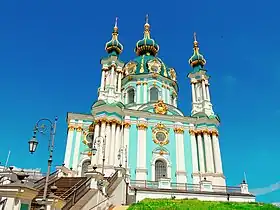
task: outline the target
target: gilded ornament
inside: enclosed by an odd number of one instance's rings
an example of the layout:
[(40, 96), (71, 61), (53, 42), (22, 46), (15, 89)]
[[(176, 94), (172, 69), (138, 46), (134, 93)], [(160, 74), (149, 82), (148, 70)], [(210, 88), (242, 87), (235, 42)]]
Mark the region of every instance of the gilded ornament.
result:
[(153, 78), (157, 78), (157, 74), (155, 73), (153, 73), (152, 76)]
[(154, 143), (158, 144), (162, 146), (167, 144), (169, 143), (168, 136), (169, 132), (167, 128), (166, 128), (164, 124), (160, 123), (158, 123), (152, 130), (152, 136)]
[(192, 129), (189, 130), (190, 135), (195, 135), (196, 132)]
[(159, 153), (161, 155), (167, 154), (167, 152), (163, 150), (160, 150)]
[(69, 125), (68, 127), (69, 131), (74, 131), (75, 127), (73, 125)]
[(213, 136), (218, 136), (219, 134), (217, 130), (212, 130), (211, 133)]
[(176, 127), (175, 129), (174, 127), (174, 132), (178, 134), (183, 134), (184, 132), (184, 128), (180, 127)]
[(170, 76), (173, 81), (176, 81), (176, 74), (175, 69), (171, 68), (169, 71)]
[(152, 59), (154, 60), (151, 60), (147, 63), (149, 71), (152, 73), (160, 73), (161, 69), (161, 63), (156, 59)]
[(127, 74), (135, 74), (136, 69), (137, 65), (135, 62), (131, 62), (127, 63), (125, 67), (125, 72), (126, 70)]
[(137, 81), (136, 84), (137, 85), (141, 85), (143, 83), (141, 81)]
[(77, 132), (79, 132), (83, 131), (83, 129), (80, 125), (78, 128), (77, 126)]
[(88, 144), (88, 143), (86, 139), (85, 139), (81, 142), (86, 145)]
[(125, 128), (130, 128), (131, 124), (132, 123), (126, 122), (124, 122), (123, 125)]
[(137, 126), (138, 130), (144, 130), (148, 128), (146, 127), (148, 127), (146, 123), (138, 123)]
[(158, 102), (154, 105), (154, 109), (155, 113), (160, 114), (166, 114), (168, 110), (168, 106), (165, 104), (164, 104), (163, 100), (158, 100)]
[(206, 129), (205, 129), (201, 131), (203, 134), (209, 134), (209, 131)]
[(94, 123), (92, 123), (89, 127), (89, 132), (93, 132), (94, 130)]
[(86, 154), (90, 157), (92, 156), (92, 152), (90, 151)]

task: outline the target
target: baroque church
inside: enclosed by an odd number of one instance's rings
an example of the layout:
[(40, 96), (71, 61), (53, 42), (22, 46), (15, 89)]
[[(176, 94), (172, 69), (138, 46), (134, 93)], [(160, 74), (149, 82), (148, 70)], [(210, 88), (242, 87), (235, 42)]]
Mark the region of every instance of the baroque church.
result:
[(123, 205), (129, 205), (147, 198), (195, 199), (213, 201), (254, 202), (256, 197), (248, 191), (248, 184), (244, 181), (236, 186), (231, 187), (226, 185), (226, 181), (223, 171), (218, 128), (220, 121), (218, 116), (214, 113), (210, 95), (209, 76), (205, 68), (206, 61), (200, 52), (198, 42), (194, 34), (193, 53), (189, 59), (190, 71), (188, 75), (191, 87), (192, 109), (189, 116), (185, 116), (177, 105), (179, 93), (176, 70), (165, 63), (157, 55), (160, 47), (152, 37), (150, 31), (150, 25), (147, 17), (144, 26), (144, 36), (136, 43), (135, 52), (135, 58), (127, 62), (120, 61), (120, 56), (124, 48), (118, 38), (117, 20), (113, 30), (111, 40), (106, 43), (105, 48), (107, 55), (101, 59), (101, 76), (97, 99), (91, 108), (91, 113), (85, 114), (68, 112), (67, 116), (68, 130), (64, 164), (48, 176), (34, 180), (24, 180), (27, 176), (22, 172), (16, 174), (10, 166), (10, 171), (5, 171), (7, 177), (13, 175), (13, 178), (0, 178), (0, 207), (5, 210), (16, 209), (57, 209), (68, 210), (75, 209), (86, 210), (117, 209)]
[(108, 55), (101, 60), (102, 67), (101, 72), (100, 88), (98, 90), (98, 100), (92, 105), (91, 114), (68, 113), (67, 119), (68, 125), (68, 136), (64, 162), (66, 166), (76, 172), (78, 176), (82, 176), (89, 165), (96, 165), (98, 170), (103, 169), (106, 175), (113, 173), (115, 167), (120, 165), (128, 169), (131, 180), (145, 180), (156, 181), (163, 177), (177, 183), (189, 183), (198, 184), (203, 177), (216, 185), (226, 186), (225, 177), (223, 173), (218, 131), (219, 117), (214, 113), (210, 98), (209, 77), (205, 68), (206, 61), (199, 51), (198, 41), (194, 35), (193, 53), (189, 60), (189, 64), (192, 69), (188, 75), (192, 92), (192, 109), (189, 116), (185, 116), (177, 106), (178, 96), (179, 96), (176, 70), (171, 67), (158, 57), (159, 46), (150, 34), (150, 25), (147, 18), (144, 28), (144, 37), (136, 42), (135, 53), (135, 58), (126, 63), (120, 60), (120, 56), (123, 50), (123, 46), (118, 39), (118, 31), (117, 22), (113, 28), (112, 39), (104, 45)]

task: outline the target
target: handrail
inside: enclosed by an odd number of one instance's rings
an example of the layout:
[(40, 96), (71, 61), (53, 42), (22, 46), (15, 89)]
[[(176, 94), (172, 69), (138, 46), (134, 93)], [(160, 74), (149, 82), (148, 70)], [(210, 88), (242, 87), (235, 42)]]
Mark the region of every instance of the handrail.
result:
[[(35, 182), (33, 183), (36, 184), (41, 181), (45, 179), (47, 177), (45, 176)], [(57, 174), (58, 171), (57, 170), (49, 174), (49, 176), (53, 176), (51, 175)]]
[(7, 199), (8, 198), (4, 199), (1, 201), (0, 200), (0, 204), (1, 210), (4, 210), (6, 205)]
[[(73, 186), (61, 195), (60, 198), (64, 199), (65, 198), (66, 198), (74, 192), (73, 189), (76, 189), (77, 185), (81, 185), (79, 184), (83, 182), (86, 180), (82, 179), (80, 180)], [(68, 195), (67, 195), (69, 191), (70, 192), (72, 192)]]

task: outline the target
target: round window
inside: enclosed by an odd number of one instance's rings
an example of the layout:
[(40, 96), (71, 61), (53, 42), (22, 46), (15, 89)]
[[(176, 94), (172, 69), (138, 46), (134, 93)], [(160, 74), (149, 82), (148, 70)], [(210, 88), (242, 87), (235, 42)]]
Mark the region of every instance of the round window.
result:
[(157, 132), (156, 135), (156, 139), (161, 142), (166, 140), (166, 134), (163, 132)]

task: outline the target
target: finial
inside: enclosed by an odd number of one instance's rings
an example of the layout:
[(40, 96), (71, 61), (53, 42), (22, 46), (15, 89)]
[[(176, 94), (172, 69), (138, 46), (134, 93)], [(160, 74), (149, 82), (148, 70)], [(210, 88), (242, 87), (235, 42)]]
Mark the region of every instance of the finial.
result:
[(118, 17), (116, 17), (115, 22), (115, 26), (113, 27), (117, 28), (118, 21)]
[(148, 22), (148, 14), (146, 14), (146, 24), (150, 24)]
[(194, 37), (194, 42), (197, 42), (196, 32), (195, 31), (193, 35)]

